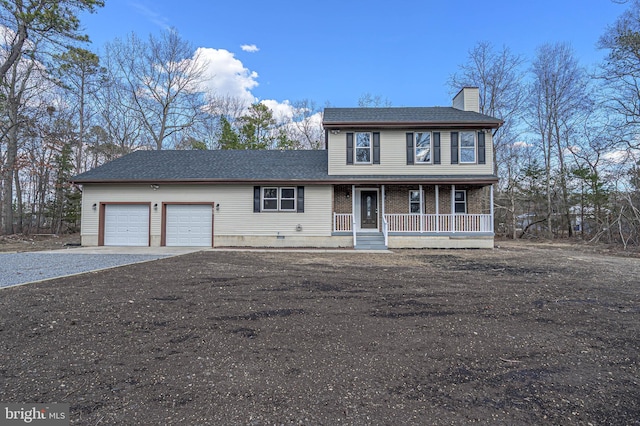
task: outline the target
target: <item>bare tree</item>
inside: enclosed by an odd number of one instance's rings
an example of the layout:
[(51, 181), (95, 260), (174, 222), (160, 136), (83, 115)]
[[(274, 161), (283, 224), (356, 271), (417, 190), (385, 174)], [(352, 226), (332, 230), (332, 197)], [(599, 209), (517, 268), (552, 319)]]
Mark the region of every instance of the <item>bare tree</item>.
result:
[[(576, 131), (577, 124), (586, 118), (584, 113), (591, 107), (592, 100), (588, 95), (586, 73), (579, 65), (570, 45), (563, 43), (541, 45), (538, 49), (532, 65), (533, 80), (530, 87), (528, 108), (529, 107), (530, 126), (539, 139), (539, 145), (544, 157), (546, 176), (547, 208), (547, 217), (549, 232), (553, 232), (552, 221), (556, 210), (565, 217), (569, 236), (573, 235), (569, 209), (569, 191), (567, 185), (567, 169), (565, 154)], [(557, 172), (557, 178), (561, 195), (561, 205), (554, 205), (552, 182), (553, 178), (552, 172)]]
[(361, 95), (358, 100), (358, 107), (391, 107), (392, 105), (391, 101), (387, 97), (384, 98), (380, 95), (372, 95), (369, 91)]
[(606, 31), (599, 41), (599, 47), (609, 51), (606, 59), (602, 65), (598, 76), (604, 83), (608, 90), (606, 104), (613, 116), (621, 118), (618, 124), (620, 130), (625, 130), (626, 141), (633, 146), (640, 148), (640, 144), (634, 136), (637, 132), (640, 121), (640, 1), (632, 0), (630, 6)]
[(130, 106), (137, 116), (147, 135), (153, 142), (158, 150), (170, 144), (171, 139), (180, 139), (179, 133), (195, 125), (202, 118), (205, 101), (201, 88), (206, 64), (197, 51), (174, 30), (166, 30), (158, 37), (151, 35), (146, 43), (133, 33), (125, 40), (117, 39), (106, 47), (109, 69), (114, 79), (121, 81), (133, 101)]
[(503, 47), (500, 51), (496, 51), (490, 42), (479, 42), (469, 53), (467, 62), (459, 66), (459, 72), (451, 75), (448, 83), (453, 93), (466, 86), (479, 87), (480, 103), (480, 112), (487, 115), (501, 119), (505, 122), (501, 127), (493, 131), (494, 151), (494, 173), (499, 176), (500, 165), (510, 157), (511, 153), (507, 152), (503, 161), (502, 157), (502, 150), (509, 151), (508, 147), (516, 140), (518, 119), (524, 106), (525, 94), (523, 83), (524, 72), (522, 68), (524, 61), (523, 57), (512, 53), (508, 47)]
[[(2, 104), (6, 118), (0, 124), (0, 140), (6, 146), (4, 160), (4, 167), (1, 168), (3, 185), (3, 190), (1, 196), (2, 204), (1, 208), (3, 229), (4, 233), (12, 233), (14, 220), (14, 189), (20, 190), (18, 174), (20, 165), (19, 159), (20, 135), (25, 132), (25, 124), (28, 120), (26, 111), (26, 106), (29, 101), (38, 96), (46, 87), (46, 80), (43, 75), (43, 67), (35, 58), (34, 52), (28, 55), (20, 55), (9, 69), (5, 76), (5, 83), (2, 87)], [(22, 201), (18, 196), (17, 201), (17, 209), (20, 214), (22, 210)], [(21, 232), (21, 224), (18, 223), (18, 231)], [(36, 48), (38, 43), (32, 43), (32, 47)]]
[(66, 97), (75, 102), (66, 102), (71, 105), (77, 118), (78, 126), (76, 140), (74, 144), (75, 173), (80, 173), (86, 170), (85, 157), (85, 148), (86, 130), (89, 126), (90, 121), (95, 113), (91, 100), (102, 86), (105, 81), (104, 75), (105, 71), (99, 64), (99, 59), (97, 55), (84, 49), (72, 48), (55, 58), (59, 63), (59, 67), (56, 71), (58, 83), (67, 90)]

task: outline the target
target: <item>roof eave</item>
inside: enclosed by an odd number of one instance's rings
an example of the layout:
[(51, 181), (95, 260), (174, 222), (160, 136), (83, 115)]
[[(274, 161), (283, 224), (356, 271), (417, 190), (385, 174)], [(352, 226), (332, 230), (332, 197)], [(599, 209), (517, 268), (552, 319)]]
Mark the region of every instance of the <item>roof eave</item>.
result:
[(462, 128), (499, 128), (503, 123), (502, 121), (496, 122), (477, 121), (471, 122), (369, 122), (365, 121), (359, 122), (352, 121), (350, 122), (323, 122), (323, 127), (327, 129), (363, 128), (383, 128), (388, 129), (409, 128), (445, 128), (449, 129)]
[(192, 179), (184, 180), (174, 179), (170, 180), (164, 179), (146, 179), (142, 180), (126, 179), (97, 180), (99, 179), (70, 181), (71, 183), (80, 185), (89, 184), (107, 184), (166, 185), (195, 184), (197, 185), (208, 184), (250, 184), (254, 185), (275, 184), (301, 184), (314, 185), (372, 183), (379, 184), (405, 184), (410, 183), (433, 184), (481, 184), (486, 185), (499, 182), (497, 176), (408, 176), (396, 177), (392, 176), (362, 177), (355, 175), (353, 176), (338, 176), (334, 177), (330, 176), (324, 179)]

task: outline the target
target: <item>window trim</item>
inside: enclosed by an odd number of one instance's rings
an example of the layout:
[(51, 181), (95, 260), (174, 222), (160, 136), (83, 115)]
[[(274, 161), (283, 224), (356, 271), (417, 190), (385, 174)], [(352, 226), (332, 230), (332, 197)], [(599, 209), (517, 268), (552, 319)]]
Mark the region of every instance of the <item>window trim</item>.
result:
[[(477, 164), (478, 159), (477, 136), (476, 131), (459, 131), (459, 140), (458, 144), (459, 156), (458, 162), (461, 164)], [(473, 138), (473, 146), (463, 147), (463, 134), (471, 134)], [(463, 161), (463, 150), (473, 150), (473, 161)]]
[[(467, 198), (467, 190), (460, 190), (456, 189), (454, 192), (454, 213), (457, 214), (467, 214), (468, 209)], [(464, 207), (464, 211), (462, 212), (458, 212), (456, 207), (461, 203)], [(455, 196), (459, 193), (463, 193), (463, 199), (462, 201), (458, 201)]]
[[(413, 149), (414, 159), (413, 164), (433, 164), (433, 131), (413, 131)], [(428, 148), (429, 154), (429, 161), (420, 161), (418, 154), (418, 134), (429, 134), (429, 144)]]
[[(373, 132), (354, 132), (354, 144), (353, 142), (354, 148), (354, 164), (373, 164)], [(365, 134), (369, 135), (369, 147), (358, 147), (358, 134)], [(358, 161), (358, 156), (357, 154), (359, 149), (362, 150), (367, 149), (369, 152), (369, 161)]]

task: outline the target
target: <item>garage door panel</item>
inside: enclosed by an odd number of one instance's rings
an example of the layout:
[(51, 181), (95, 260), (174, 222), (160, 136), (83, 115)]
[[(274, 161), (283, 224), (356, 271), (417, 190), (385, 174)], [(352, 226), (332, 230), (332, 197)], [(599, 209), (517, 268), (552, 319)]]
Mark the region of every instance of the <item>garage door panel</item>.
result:
[(212, 243), (212, 207), (209, 203), (205, 205), (166, 205), (166, 246), (196, 246), (211, 247)]
[(107, 204), (105, 208), (104, 241), (104, 245), (121, 246), (149, 246), (149, 206), (145, 204), (141, 205), (133, 204), (129, 205)]

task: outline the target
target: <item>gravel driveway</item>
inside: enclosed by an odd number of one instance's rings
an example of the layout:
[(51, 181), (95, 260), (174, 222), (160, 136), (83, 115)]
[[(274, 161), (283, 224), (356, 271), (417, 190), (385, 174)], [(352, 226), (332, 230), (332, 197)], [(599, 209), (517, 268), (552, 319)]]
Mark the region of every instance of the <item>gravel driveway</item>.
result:
[(131, 252), (131, 250), (122, 249), (122, 253), (117, 253), (118, 249), (111, 249), (107, 252), (100, 252), (94, 249), (78, 249), (38, 252), (0, 253), (0, 288), (87, 272), (130, 264), (154, 260), (194, 251), (194, 249), (161, 252), (150, 248), (146, 248), (149, 254)]

